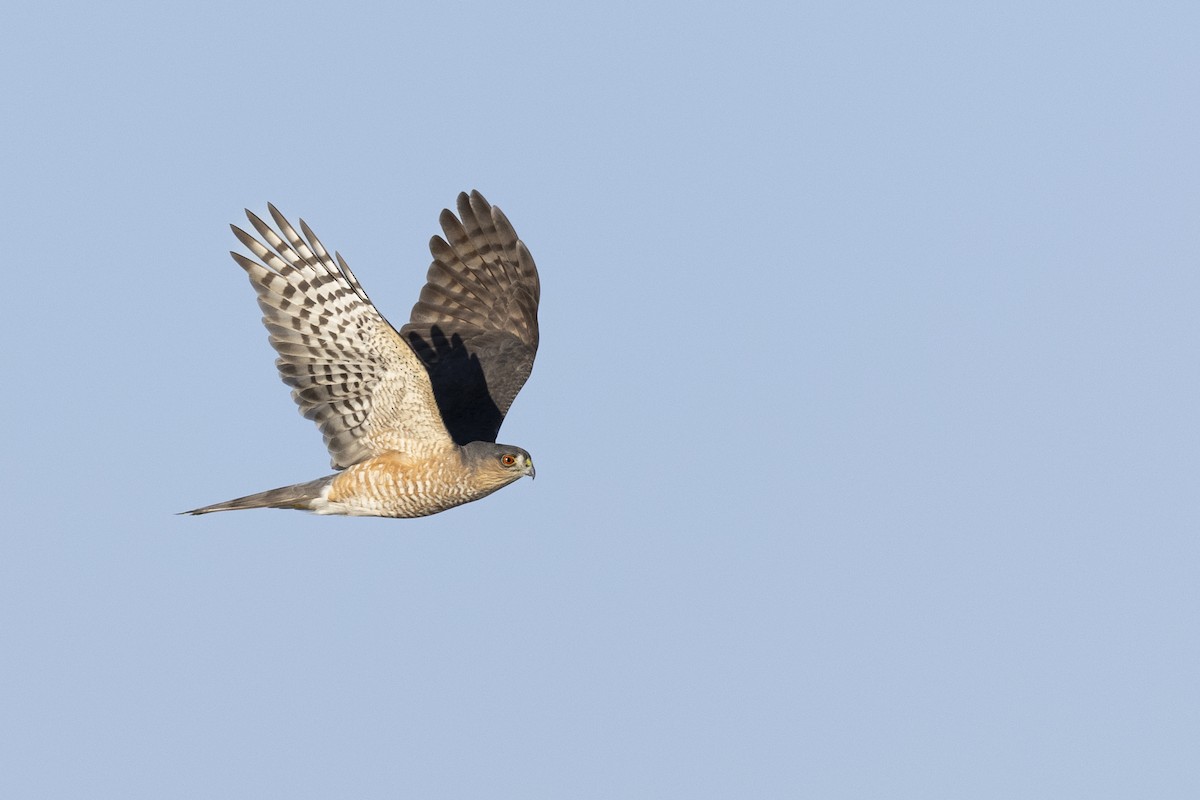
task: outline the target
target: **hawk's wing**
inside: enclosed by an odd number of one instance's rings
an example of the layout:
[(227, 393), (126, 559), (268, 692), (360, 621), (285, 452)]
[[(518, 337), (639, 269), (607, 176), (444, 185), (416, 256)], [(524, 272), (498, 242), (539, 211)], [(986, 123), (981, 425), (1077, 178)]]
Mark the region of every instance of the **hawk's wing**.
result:
[(531, 372), (538, 344), (537, 312), (541, 286), (533, 259), (500, 209), (490, 205), (478, 191), (460, 194), (457, 201), (459, 218), (446, 209), (439, 218), (446, 238), (434, 236), (429, 244), (434, 259), (410, 321), (399, 330), (427, 366), (442, 419), (454, 440), (460, 444), (478, 440), (494, 442), (506, 412)]
[(392, 449), (417, 455), (451, 447), (453, 442), (440, 416), (426, 367), (376, 309), (339, 253), (332, 258), (302, 219), (303, 239), (273, 206), (267, 206), (282, 236), (248, 210), (247, 217), (267, 245), (233, 225), (234, 234), (262, 263), (231, 252), (236, 262), (247, 272), (256, 291), (271, 343), (279, 355), (276, 365), (304, 416), (315, 421), (323, 434), (335, 468), (342, 469), (369, 457)]

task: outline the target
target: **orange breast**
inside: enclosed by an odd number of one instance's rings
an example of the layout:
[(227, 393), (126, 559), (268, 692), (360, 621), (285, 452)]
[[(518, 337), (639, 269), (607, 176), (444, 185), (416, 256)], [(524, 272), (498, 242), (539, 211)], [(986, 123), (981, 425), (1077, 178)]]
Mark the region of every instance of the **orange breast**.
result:
[(422, 459), (391, 451), (355, 464), (336, 477), (330, 487), (328, 502), (345, 508), (341, 513), (367, 513), (391, 516), (423, 516), (475, 499), (469, 487), (469, 476), (462, 473), (461, 461), (453, 451)]

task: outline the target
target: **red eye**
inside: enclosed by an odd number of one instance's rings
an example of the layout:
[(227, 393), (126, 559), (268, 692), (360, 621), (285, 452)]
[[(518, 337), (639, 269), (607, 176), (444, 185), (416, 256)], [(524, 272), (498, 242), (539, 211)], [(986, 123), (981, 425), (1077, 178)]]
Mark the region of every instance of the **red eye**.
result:
[(510, 454), (505, 454), (501, 456), (500, 460), (503, 466), (509, 467), (513, 466), (517, 463), (517, 459), (514, 455)]

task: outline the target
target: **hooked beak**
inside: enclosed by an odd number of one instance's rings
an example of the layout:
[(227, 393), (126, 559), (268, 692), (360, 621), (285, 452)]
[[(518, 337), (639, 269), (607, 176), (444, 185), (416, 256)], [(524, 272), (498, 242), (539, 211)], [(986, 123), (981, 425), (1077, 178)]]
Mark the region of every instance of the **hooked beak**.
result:
[(525, 466), (526, 468), (526, 472), (532, 479), (536, 479), (536, 472), (531, 458), (526, 458)]

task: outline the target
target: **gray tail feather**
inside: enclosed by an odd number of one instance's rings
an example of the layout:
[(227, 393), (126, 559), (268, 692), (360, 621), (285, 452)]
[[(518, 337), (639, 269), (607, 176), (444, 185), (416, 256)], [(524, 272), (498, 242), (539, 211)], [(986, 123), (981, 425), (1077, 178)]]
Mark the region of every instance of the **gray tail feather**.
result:
[(335, 476), (332, 475), (312, 481), (278, 488), (186, 511), (180, 514), (197, 515), (221, 511), (260, 508), (280, 508), (305, 510), (311, 508), (311, 501), (319, 497), (324, 489), (330, 484)]

